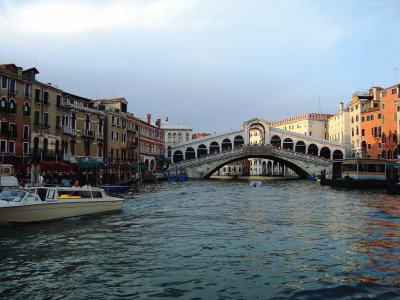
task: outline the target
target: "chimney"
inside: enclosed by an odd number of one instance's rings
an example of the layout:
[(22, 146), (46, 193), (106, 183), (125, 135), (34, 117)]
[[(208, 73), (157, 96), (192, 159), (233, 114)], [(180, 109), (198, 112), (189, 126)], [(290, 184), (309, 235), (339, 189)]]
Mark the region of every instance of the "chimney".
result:
[(161, 124), (161, 119), (157, 119), (156, 124), (156, 125), (159, 129)]
[(147, 123), (150, 124), (151, 122), (151, 114), (147, 114)]
[(344, 110), (344, 106), (343, 102), (340, 102), (339, 105), (339, 112), (343, 111)]

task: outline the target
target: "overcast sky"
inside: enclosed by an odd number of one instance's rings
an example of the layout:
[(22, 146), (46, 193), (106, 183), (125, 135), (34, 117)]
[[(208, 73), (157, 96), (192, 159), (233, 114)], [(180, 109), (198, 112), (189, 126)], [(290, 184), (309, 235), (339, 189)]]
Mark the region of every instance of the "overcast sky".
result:
[(191, 127), (197, 132), (218, 132), (239, 128), (243, 121), (256, 117), (261, 117), (271, 121), (308, 112), (336, 113), (339, 102), (349, 103), (353, 91), (368, 89), (372, 86), (388, 87), (399, 82), (396, 68), (400, 68), (400, 1), (394, 0), (322, 0), (318, 1), (296, 0), (180, 0), (84, 1), (0, 0), (0, 63), (13, 63), (26, 69), (35, 66), (39, 69), (38, 81), (54, 83), (65, 91), (93, 99), (124, 97), (129, 101), (128, 110), (144, 120), (146, 113), (151, 113), (154, 119), (168, 116), (171, 121)]

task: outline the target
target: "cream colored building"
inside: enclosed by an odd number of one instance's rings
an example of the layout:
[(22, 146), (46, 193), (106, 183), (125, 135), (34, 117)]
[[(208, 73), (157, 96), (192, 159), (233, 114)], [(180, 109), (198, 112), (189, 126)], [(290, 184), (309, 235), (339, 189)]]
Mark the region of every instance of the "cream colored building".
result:
[(305, 114), (291, 117), (272, 122), (270, 126), (285, 130), (301, 134), (303, 134), (323, 139), (328, 139), (328, 120), (332, 115), (328, 114), (316, 113), (307, 113)]
[(328, 130), (329, 140), (338, 142), (346, 147), (347, 150), (352, 148), (351, 140), (350, 117), (350, 112), (349, 108), (345, 108), (343, 102), (339, 102), (339, 109), (337, 113), (328, 119)]
[(193, 129), (189, 127), (171, 122), (167, 116), (164, 120), (160, 120), (160, 127), (164, 132), (165, 153), (165, 157), (171, 158), (171, 146), (181, 142), (187, 142), (192, 140), (192, 133)]

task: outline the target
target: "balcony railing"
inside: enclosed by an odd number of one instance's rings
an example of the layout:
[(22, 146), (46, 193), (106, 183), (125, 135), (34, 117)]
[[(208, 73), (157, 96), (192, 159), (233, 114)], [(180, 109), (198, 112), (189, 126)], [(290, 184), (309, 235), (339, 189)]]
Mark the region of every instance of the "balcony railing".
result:
[(95, 132), (91, 130), (88, 130), (85, 129), (81, 130), (81, 136), (87, 137), (91, 137), (94, 138), (95, 136)]
[(61, 126), (60, 128), (62, 133), (73, 135), (77, 134), (76, 133), (76, 130), (71, 128), (72, 127), (66, 126)]

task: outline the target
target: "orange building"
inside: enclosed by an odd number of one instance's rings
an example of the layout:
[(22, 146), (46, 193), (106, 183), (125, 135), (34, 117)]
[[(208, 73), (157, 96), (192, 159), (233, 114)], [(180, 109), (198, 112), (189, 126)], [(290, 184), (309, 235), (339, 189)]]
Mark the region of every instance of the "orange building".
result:
[(397, 159), (397, 108), (395, 104), (399, 98), (400, 94), (400, 84), (398, 84), (382, 90), (381, 95), (381, 106), (380, 104), (382, 118), (381, 119), (381, 126), (382, 130), (381, 139), (381, 157), (385, 159)]
[(361, 112), (361, 139), (362, 157), (367, 158), (381, 158), (382, 151), (381, 140), (381, 112), (379, 107), (374, 107)]

